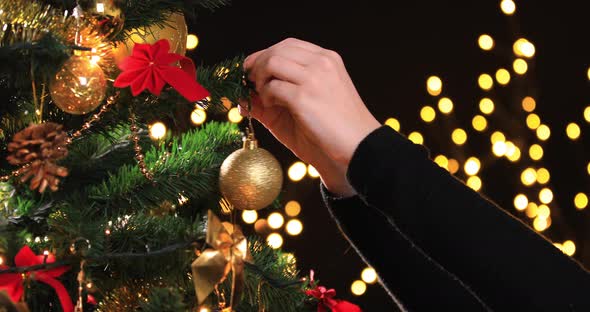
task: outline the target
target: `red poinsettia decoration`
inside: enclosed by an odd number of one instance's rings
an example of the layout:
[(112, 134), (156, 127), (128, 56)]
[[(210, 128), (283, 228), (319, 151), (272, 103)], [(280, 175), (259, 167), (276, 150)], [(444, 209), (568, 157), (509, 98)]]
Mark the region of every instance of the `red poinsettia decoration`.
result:
[(333, 312), (363, 312), (358, 306), (346, 301), (334, 298), (337, 292), (333, 289), (328, 289), (325, 287), (317, 285), (314, 279), (314, 273), (313, 269), (310, 273), (310, 282), (309, 284), (311, 288), (305, 291), (306, 295), (316, 298), (319, 302), (317, 311), (320, 312), (332, 311)]
[[(22, 273), (0, 273), (0, 291), (6, 291), (9, 297), (15, 302), (20, 302), (24, 292), (24, 287), (23, 283), (25, 279), (32, 279), (46, 284), (52, 287), (56, 292), (62, 306), (64, 312), (74, 312), (74, 307), (69, 295), (63, 284), (56, 279), (70, 269), (68, 266), (62, 266), (57, 268), (45, 270), (41, 270), (25, 273), (24, 278)], [(46, 255), (35, 255), (29, 247), (25, 246), (19, 251), (15, 257), (15, 263), (17, 267), (26, 267), (55, 262), (55, 258), (52, 254)], [(0, 270), (8, 269), (8, 267), (0, 265)]]
[[(155, 95), (159, 96), (165, 85), (169, 84), (188, 100), (192, 102), (200, 101), (209, 96), (209, 92), (196, 81), (196, 67), (191, 59), (181, 55), (173, 53), (169, 53), (170, 45), (167, 39), (162, 39), (153, 44), (135, 44), (132, 54), (118, 65), (122, 72), (115, 81), (114, 86), (120, 88), (131, 87), (132, 93), (135, 96), (139, 95), (143, 90), (148, 90)], [(180, 63), (180, 67), (176, 65)]]

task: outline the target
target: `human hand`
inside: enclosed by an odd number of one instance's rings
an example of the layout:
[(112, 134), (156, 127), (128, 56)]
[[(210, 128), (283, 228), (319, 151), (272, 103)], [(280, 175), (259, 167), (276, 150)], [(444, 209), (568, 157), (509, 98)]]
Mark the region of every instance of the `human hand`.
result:
[(249, 74), (249, 79), (255, 83), (258, 97), (254, 99), (251, 112), (252, 117), (258, 120), (282, 143), (302, 160), (313, 165), (318, 171), (329, 190), (342, 195), (351, 195), (355, 193), (346, 180), (345, 176), (348, 165), (357, 146), (369, 133), (381, 126), (366, 108), (345, 68), (343, 61), (337, 53), (297, 39), (288, 39), (269, 48), (250, 55), (244, 62), (244, 68)]

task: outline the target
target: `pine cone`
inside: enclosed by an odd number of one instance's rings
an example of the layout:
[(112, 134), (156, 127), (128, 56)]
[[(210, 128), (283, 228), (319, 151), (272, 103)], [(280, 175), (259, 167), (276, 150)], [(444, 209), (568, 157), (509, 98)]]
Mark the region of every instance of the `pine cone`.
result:
[(53, 191), (58, 191), (59, 177), (64, 177), (68, 175), (68, 169), (57, 165), (56, 161), (67, 156), (67, 145), (68, 137), (66, 133), (62, 130), (63, 126), (55, 123), (48, 122), (42, 124), (32, 125), (16, 134), (13, 138), (12, 142), (8, 144), (8, 150), (11, 154), (7, 158), (8, 162), (13, 165), (27, 166), (21, 170), (21, 182), (25, 182), (31, 178), (30, 186), (31, 190), (37, 189), (42, 194), (48, 186)]

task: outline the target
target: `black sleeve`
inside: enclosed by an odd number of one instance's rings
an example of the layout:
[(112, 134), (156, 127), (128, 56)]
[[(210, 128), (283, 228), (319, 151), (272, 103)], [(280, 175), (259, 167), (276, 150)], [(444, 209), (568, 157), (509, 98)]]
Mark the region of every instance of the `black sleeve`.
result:
[(349, 198), (338, 198), (329, 193), (322, 184), (321, 190), (325, 201), (332, 216), (336, 221), (341, 231), (364, 260), (377, 271), (382, 285), (401, 309), (412, 311), (485, 311), (489, 310), (481, 300), (459, 280), (426, 255), (399, 231), (395, 225), (391, 224), (387, 217), (375, 208), (367, 206), (358, 196)]
[[(509, 311), (520, 305), (528, 310), (573, 311), (590, 311), (590, 275), (577, 263), (562, 253), (545, 239), (489, 201), (467, 187), (429, 159), (427, 151), (421, 146), (414, 144), (390, 128), (385, 126), (374, 131), (358, 145), (348, 169), (348, 179), (364, 203), (375, 208), (389, 218), (401, 232), (427, 255), (461, 280), (494, 310)], [(348, 219), (339, 217), (339, 222), (349, 229), (355, 226), (356, 218), (352, 216)], [(366, 257), (382, 246), (366, 246), (364, 253)]]

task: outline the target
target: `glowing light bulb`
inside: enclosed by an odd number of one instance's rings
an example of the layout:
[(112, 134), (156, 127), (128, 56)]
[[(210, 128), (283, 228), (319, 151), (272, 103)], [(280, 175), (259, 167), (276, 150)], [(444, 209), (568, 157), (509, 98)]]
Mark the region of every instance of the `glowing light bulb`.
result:
[(243, 120), (243, 116), (240, 113), (238, 108), (236, 107), (232, 107), (228, 112), (228, 120), (233, 123), (239, 123)]
[(514, 14), (516, 10), (516, 6), (513, 0), (502, 0), (500, 4), (501, 9), (504, 14), (508, 15), (512, 15)]
[(439, 155), (435, 157), (434, 162), (440, 166), (441, 167), (448, 170), (449, 161), (447, 157), (443, 155)]
[(366, 283), (360, 280), (356, 280), (358, 281), (354, 281), (351, 286), (351, 291), (354, 295), (359, 296), (363, 295), (366, 291), (367, 288)]
[(165, 137), (167, 132), (167, 129), (164, 123), (160, 122), (157, 122), (152, 124), (149, 128), (150, 137), (155, 140), (159, 140)]
[(576, 140), (580, 137), (581, 133), (581, 130), (579, 126), (575, 123), (569, 123), (566, 129), (566, 133), (569, 139), (570, 138), (572, 140)]
[(528, 66), (527, 61), (521, 58), (517, 58), (513, 63), (513, 69), (516, 74), (521, 75), (525, 75), (528, 70)]
[(429, 106), (426, 106), (422, 108), (420, 112), (421, 119), (427, 123), (433, 122), (436, 116), (436, 112), (433, 108)]
[(308, 164), (307, 171), (308, 175), (312, 178), (316, 178), (320, 177), (320, 175), (318, 171), (310, 164), (309, 166)]
[(487, 98), (484, 98), (480, 100), (479, 105), (480, 111), (485, 114), (488, 115), (492, 114), (494, 111), (495, 107), (494, 103), (491, 99)]
[(487, 121), (485, 117), (480, 115), (476, 115), (472, 120), (472, 125), (475, 130), (481, 132), (485, 131), (487, 127)]
[(245, 223), (249, 224), (253, 224), (257, 221), (258, 217), (257, 211), (253, 210), (244, 210), (242, 213), (242, 218)]
[(416, 131), (411, 133), (410, 133), (408, 137), (409, 140), (416, 144), (418, 144), (420, 145), (424, 143), (424, 140), (423, 135)]
[(532, 130), (534, 130), (538, 129), (541, 124), (541, 120), (539, 116), (536, 114), (532, 113), (527, 116), (526, 121), (527, 127)]
[(200, 125), (204, 123), (206, 121), (207, 117), (206, 111), (200, 108), (196, 108), (191, 114), (191, 120), (194, 125)]
[(444, 97), (439, 100), (438, 105), (439, 110), (444, 114), (449, 114), (453, 111), (454, 105), (451, 99), (447, 98), (448, 97)]
[(536, 129), (536, 134), (539, 140), (544, 141), (548, 140), (550, 138), (551, 132), (550, 128), (546, 125), (542, 124)]
[(546, 188), (543, 188), (539, 193), (539, 199), (541, 203), (546, 204), (550, 204), (553, 200), (553, 193), (550, 189)]
[(269, 215), (267, 219), (269, 227), (273, 229), (278, 229), (282, 227), (284, 223), (284, 218), (281, 213), (275, 212)]
[(488, 74), (481, 74), (478, 79), (478, 84), (481, 89), (485, 91), (488, 91), (492, 89), (493, 87), (493, 82), (494, 84), (492, 77)]
[(373, 268), (369, 267), (368, 267), (364, 269), (361, 274), (361, 278), (364, 282), (368, 284), (372, 284), (376, 283), (378, 277), (376, 272)]
[(272, 233), (268, 235), (267, 239), (267, 243), (271, 248), (276, 249), (280, 248), (283, 244), (283, 238), (280, 234), (276, 233)]
[(543, 149), (540, 145), (536, 144), (533, 144), (529, 149), (529, 155), (532, 160), (536, 161), (541, 160), (544, 154), (544, 150)]
[(479, 191), (482, 187), (482, 183), (481, 179), (477, 176), (471, 176), (467, 179), (466, 184), (466, 185), (476, 191)]
[(199, 40), (197, 36), (193, 34), (189, 34), (187, 37), (187, 44), (186, 46), (187, 50), (193, 50), (198, 46), (199, 42)]
[(576, 247), (574, 242), (570, 240), (566, 240), (562, 245), (563, 251), (566, 255), (571, 256), (573, 256), (574, 255), (576, 251)]
[(443, 84), (441, 79), (436, 76), (432, 76), (427, 79), (427, 91), (430, 95), (435, 96), (439, 96), (442, 91)]
[(298, 162), (293, 163), (288, 170), (288, 175), (292, 182), (298, 182), (300, 181), (304, 178), (307, 173), (307, 166), (302, 162), (298, 161)]
[(288, 221), (286, 225), (286, 231), (289, 235), (294, 236), (300, 235), (303, 229), (303, 225), (302, 222), (296, 219), (291, 219), (293, 220)]
[(537, 182), (537, 171), (534, 169), (532, 168), (528, 168), (524, 170), (521, 175), (521, 182), (526, 186), (530, 186)]
[(455, 144), (460, 146), (466, 143), (467, 139), (467, 134), (463, 129), (459, 128), (456, 128), (452, 133), (452, 140)]
[(478, 40), (478, 44), (481, 49), (485, 51), (488, 51), (493, 49), (494, 45), (494, 41), (492, 37), (490, 35), (486, 34), (483, 34), (479, 36)]
[(295, 217), (299, 215), (301, 211), (301, 207), (299, 203), (296, 201), (289, 201), (285, 206), (285, 212), (288, 216), (293, 217)]
[(548, 183), (550, 180), (550, 174), (548, 170), (544, 168), (541, 168), (537, 170), (537, 181), (538, 183), (543, 185)]
[(464, 166), (464, 170), (466, 174), (471, 176), (476, 175), (479, 171), (481, 167), (481, 164), (478, 158), (474, 157), (470, 157), (465, 163)]
[(514, 199), (514, 205), (516, 209), (520, 211), (524, 211), (528, 206), (529, 202), (528, 203), (528, 198), (523, 194), (518, 194)]
[(588, 197), (586, 194), (582, 193), (579, 193), (575, 196), (574, 201), (575, 207), (579, 210), (585, 209), (588, 205)]
[(390, 118), (386, 120), (385, 125), (386, 125), (399, 132), (401, 128), (400, 122), (396, 119), (394, 118)]
[(509, 71), (503, 68), (502, 68), (498, 70), (495, 75), (496, 79), (500, 85), (506, 85), (510, 82), (511, 78), (510, 73)]

